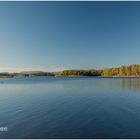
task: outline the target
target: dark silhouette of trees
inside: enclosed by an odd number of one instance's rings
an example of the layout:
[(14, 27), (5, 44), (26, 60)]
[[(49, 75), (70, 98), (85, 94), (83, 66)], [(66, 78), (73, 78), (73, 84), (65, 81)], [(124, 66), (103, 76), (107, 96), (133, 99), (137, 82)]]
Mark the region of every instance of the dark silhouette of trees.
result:
[(99, 71), (97, 70), (65, 70), (59, 73), (61, 74), (58, 75), (63, 76), (100, 76), (101, 75)]

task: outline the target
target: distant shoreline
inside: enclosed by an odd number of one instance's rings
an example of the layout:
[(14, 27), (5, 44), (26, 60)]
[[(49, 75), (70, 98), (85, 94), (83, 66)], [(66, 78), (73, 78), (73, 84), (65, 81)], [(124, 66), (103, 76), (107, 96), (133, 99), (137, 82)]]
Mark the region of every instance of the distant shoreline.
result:
[(115, 78), (113, 79), (118, 78), (140, 78), (140, 76), (84, 76), (80, 75), (82, 76), (78, 75), (80, 76), (73, 75), (69, 76), (71, 75), (67, 76), (46, 76), (40, 75), (42, 76), (0, 76), (0, 78), (9, 78), (22, 77), (57, 77), (55, 78), (60, 77), (65, 78), (63, 77), (70, 78), (82, 78), (86, 77), (89, 78), (87, 77), (92, 78)]
[(36, 76), (50, 76), (71, 77), (81, 77), (85, 76), (90, 77), (101, 77), (106, 78), (104, 77), (117, 78), (139, 78), (140, 76), (140, 64), (132, 64), (134, 65), (123, 66), (110, 68), (98, 69), (100, 70), (93, 69), (89, 69), (85, 70), (81, 69), (75, 69), (65, 70), (57, 72), (53, 72), (37, 71), (27, 71), (16, 73), (17, 72), (13, 73), (4, 72), (0, 73), (0, 78), (9, 78), (21, 76), (25, 77)]

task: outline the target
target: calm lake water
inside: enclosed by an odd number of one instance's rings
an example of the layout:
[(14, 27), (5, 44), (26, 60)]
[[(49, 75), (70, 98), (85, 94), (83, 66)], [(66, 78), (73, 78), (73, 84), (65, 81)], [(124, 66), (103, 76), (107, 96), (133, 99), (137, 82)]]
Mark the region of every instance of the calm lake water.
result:
[(0, 132), (0, 138), (140, 138), (140, 79), (136, 78), (91, 78), (85, 77), (77, 78), (55, 77), (19, 77), (15, 78), (0, 78), (0, 127), (8, 127), (8, 132)]

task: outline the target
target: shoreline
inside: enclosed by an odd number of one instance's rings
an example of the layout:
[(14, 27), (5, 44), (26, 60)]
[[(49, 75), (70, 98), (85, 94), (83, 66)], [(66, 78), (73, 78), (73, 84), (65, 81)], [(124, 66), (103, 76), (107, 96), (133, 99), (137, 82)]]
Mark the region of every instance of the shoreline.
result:
[(10, 78), (23, 77), (56, 77), (54, 78), (60, 77), (65, 78), (63, 77), (68, 78), (85, 78), (83, 77), (92, 78), (140, 78), (140, 76), (89, 76), (77, 75), (79, 76), (74, 75), (64, 76), (59, 75), (49, 76), (44, 75), (36, 76), (30, 75), (32, 76), (0, 76), (0, 78)]
[(140, 76), (140, 64), (134, 64), (130, 65), (117, 67), (108, 68), (98, 69), (70, 69), (59, 71), (54, 72), (40, 71), (31, 71), (13, 72), (1, 72), (0, 74), (0, 78), (7, 78), (20, 77), (18, 76), (25, 77), (42, 76), (63, 77), (92, 77), (109, 78), (139, 78)]

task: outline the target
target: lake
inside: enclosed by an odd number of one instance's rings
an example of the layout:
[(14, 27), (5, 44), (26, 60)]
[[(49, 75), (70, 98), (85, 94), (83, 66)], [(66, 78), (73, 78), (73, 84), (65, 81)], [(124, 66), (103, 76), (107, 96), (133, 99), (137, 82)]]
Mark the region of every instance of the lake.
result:
[(0, 138), (45, 138), (66, 138), (64, 139), (73, 138), (118, 138), (140, 138), (140, 78), (109, 78), (87, 77), (45, 77), (18, 77), (14, 78), (0, 78), (0, 127), (6, 127), (9, 129), (6, 131), (0, 131)]

